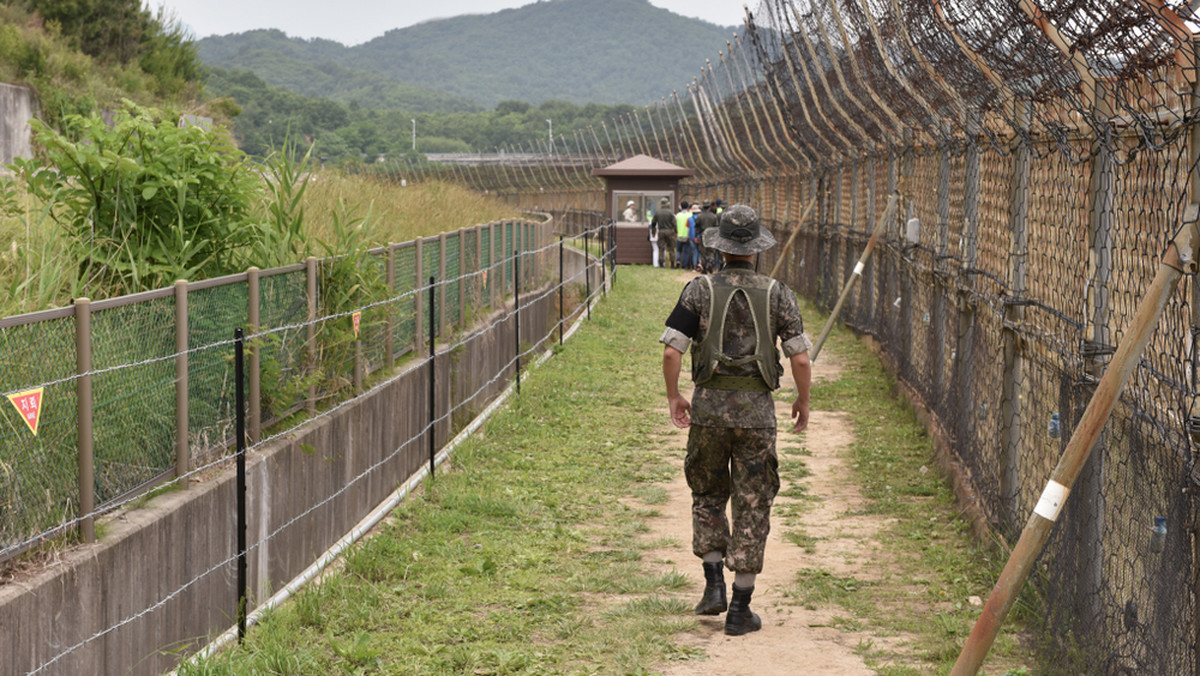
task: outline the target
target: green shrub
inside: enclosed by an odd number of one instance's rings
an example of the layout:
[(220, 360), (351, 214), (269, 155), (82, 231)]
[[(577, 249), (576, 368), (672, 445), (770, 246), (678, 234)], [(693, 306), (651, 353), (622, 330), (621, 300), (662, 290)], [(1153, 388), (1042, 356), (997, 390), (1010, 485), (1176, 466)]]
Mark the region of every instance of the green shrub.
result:
[(99, 114), (64, 116), (62, 133), (33, 120), (35, 140), (45, 149), (42, 158), (14, 162), (33, 195), (54, 207), (50, 216), (65, 229), (89, 290), (111, 295), (165, 286), (180, 278), (199, 279), (234, 272), (257, 235), (252, 208), (261, 195), (259, 179), (246, 164), (245, 157), (224, 135), (199, 126), (178, 126), (173, 117), (126, 102), (110, 129)]

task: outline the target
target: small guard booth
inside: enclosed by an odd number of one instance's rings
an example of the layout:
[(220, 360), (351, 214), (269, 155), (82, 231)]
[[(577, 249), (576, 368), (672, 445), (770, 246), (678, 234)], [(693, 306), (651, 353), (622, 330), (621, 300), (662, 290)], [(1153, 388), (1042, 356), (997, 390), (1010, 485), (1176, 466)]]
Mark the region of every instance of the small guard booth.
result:
[(694, 175), (694, 170), (677, 166), (643, 154), (639, 154), (606, 167), (593, 170), (592, 174), (605, 179), (607, 212), (616, 225), (616, 264), (650, 264), (652, 260), (651, 244), (648, 240), (648, 225), (662, 198), (667, 198), (672, 212), (677, 211), (680, 198), (679, 182), (683, 179)]

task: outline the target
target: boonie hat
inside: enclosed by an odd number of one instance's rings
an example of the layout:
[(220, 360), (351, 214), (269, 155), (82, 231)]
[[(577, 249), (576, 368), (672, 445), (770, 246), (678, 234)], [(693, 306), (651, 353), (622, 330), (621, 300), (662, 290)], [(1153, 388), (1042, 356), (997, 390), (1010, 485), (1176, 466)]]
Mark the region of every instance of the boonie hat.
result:
[(737, 204), (727, 208), (719, 215), (719, 227), (705, 230), (703, 236), (703, 242), (706, 247), (734, 255), (752, 255), (773, 247), (776, 243), (774, 236), (762, 226), (755, 211), (748, 206)]
[(628, 200), (630, 201), (627, 201), (626, 206), (632, 206), (636, 203), (632, 200)]

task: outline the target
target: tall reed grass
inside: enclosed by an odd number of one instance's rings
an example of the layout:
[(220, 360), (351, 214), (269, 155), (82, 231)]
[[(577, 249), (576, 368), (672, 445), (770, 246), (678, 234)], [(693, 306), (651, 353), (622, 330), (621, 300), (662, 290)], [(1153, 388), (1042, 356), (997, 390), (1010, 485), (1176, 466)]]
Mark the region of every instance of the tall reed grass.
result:
[(402, 242), (485, 223), (519, 217), (519, 211), (494, 198), (478, 194), (456, 184), (434, 181), (403, 186), (395, 182), (385, 182), (366, 176), (327, 172), (314, 173), (305, 193), (306, 228), (310, 237), (325, 242), (333, 241), (335, 215), (341, 212), (341, 204), (352, 207), (358, 216), (368, 218), (364, 233), (370, 246), (380, 246), (392, 242)]
[[(352, 253), (349, 248), (381, 246), (519, 216), (518, 211), (494, 198), (476, 194), (458, 185), (437, 181), (406, 185), (322, 169), (299, 178), (308, 182), (300, 197), (306, 240), (323, 245), (311, 248), (315, 255)], [(73, 298), (86, 295), (95, 299), (106, 297), (102, 289), (86, 288), (63, 231), (47, 214), (55, 206), (29, 197), (19, 181), (6, 181), (0, 192), (0, 317), (69, 305)], [(352, 239), (337, 231), (337, 218), (344, 218), (351, 213), (358, 219), (358, 231)], [(268, 196), (260, 209), (265, 222), (269, 211)], [(298, 262), (276, 258), (279, 264)], [(264, 264), (247, 258), (246, 264)]]

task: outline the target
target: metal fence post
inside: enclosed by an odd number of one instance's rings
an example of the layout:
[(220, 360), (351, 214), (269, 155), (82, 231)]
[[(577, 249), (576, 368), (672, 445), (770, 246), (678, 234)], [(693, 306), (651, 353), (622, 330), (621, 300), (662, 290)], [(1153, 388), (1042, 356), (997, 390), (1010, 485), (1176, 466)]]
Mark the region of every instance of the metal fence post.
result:
[(429, 387), (428, 391), (429, 401), (428, 449), (429, 457), (429, 470), (431, 479), (435, 476), (436, 442), (436, 350), (435, 342), (436, 332), (436, 314), (435, 305), (436, 295), (431, 291), (435, 282), (435, 277), (429, 276), (429, 283), (430, 292), (428, 296), (430, 329), (429, 334), (429, 368), (428, 375)]
[(446, 335), (447, 325), (447, 289), (448, 285), (447, 270), (447, 233), (442, 233), (437, 236), (438, 248), (438, 279), (443, 280), (438, 288), (437, 299), (437, 324), (436, 331), (430, 331), (436, 335)]
[[(188, 284), (186, 280), (176, 280), (175, 285), (175, 401), (176, 408), (175, 429), (176, 477), (182, 479), (189, 470), (189, 359)], [(186, 481), (180, 481), (180, 487), (186, 487)]]
[(520, 394), (521, 373), (520, 304), (520, 259), (518, 250), (513, 250), (513, 259), (514, 305), (515, 379), (516, 394)]
[[(430, 286), (423, 288), (421, 284), (425, 277), (424, 262), (424, 242), (422, 237), (416, 237), (414, 244), (414, 318), (413, 347), (414, 353), (418, 353), (425, 344), (425, 331), (422, 311), (426, 296), (432, 292), (433, 280), (430, 276)], [(432, 333), (435, 327), (431, 315), (430, 332)]]
[(563, 235), (560, 233), (558, 246), (559, 266), (558, 295), (559, 333), (559, 343), (561, 346), (564, 342), (564, 289), (565, 284), (564, 269), (564, 260)]
[[(949, 283), (949, 234), (951, 170), (952, 150), (949, 142), (944, 142), (940, 158), (937, 194), (937, 218), (935, 232), (935, 267), (936, 273), (932, 290), (933, 294), (932, 320), (930, 326), (934, 341), (931, 361), (934, 367), (933, 391), (938, 412), (943, 412), (942, 403), (946, 401), (946, 363), (945, 356), (947, 337), (945, 329), (946, 321), (946, 300), (951, 291)], [(950, 138), (952, 132), (948, 124), (944, 126), (946, 138)]]
[(466, 311), (467, 285), (468, 273), (467, 260), (465, 255), (466, 249), (466, 231), (460, 229), (458, 234), (459, 242), (459, 263), (458, 300), (460, 328), (465, 327)]
[(482, 305), (484, 288), (482, 275), (478, 274), (483, 270), (483, 255), (482, 251), (483, 243), (483, 239), (482, 235), (484, 226), (480, 225), (475, 227), (475, 255), (473, 263), (475, 276), (473, 287), (474, 291), (472, 301), (477, 306)]
[[(385, 352), (384, 365), (389, 370), (394, 367), (395, 348), (394, 341), (394, 335), (396, 323), (396, 301), (389, 302), (385, 315), (385, 321), (386, 333), (384, 341), (384, 348)], [(389, 242), (387, 247), (386, 272), (386, 281), (389, 299), (395, 297), (395, 266), (396, 244)]]
[(591, 270), (589, 232), (586, 228), (584, 231), (584, 254), (585, 300), (586, 314), (589, 321), (591, 317), (590, 308), (591, 286), (590, 284)]
[(77, 430), (79, 513), (79, 529), (82, 540), (89, 543), (95, 540), (93, 511), (95, 507), (94, 480), (94, 450), (92, 384), (91, 374), (92, 360), (90, 318), (91, 320), (90, 300), (85, 297), (75, 300), (75, 324), (76, 362)]
[[(1110, 147), (1106, 142), (1100, 129), (1091, 165), (1091, 209), (1088, 238), (1089, 252), (1085, 307), (1085, 325), (1082, 350), (1083, 363), (1087, 376), (1079, 385), (1076, 410), (1059, 412), (1062, 427), (1069, 431), (1082, 415), (1086, 402), (1090, 401), (1115, 349), (1110, 325), (1113, 234), (1114, 218), (1115, 165)], [(1089, 552), (1080, 558), (1079, 581), (1083, 589), (1099, 589), (1103, 576), (1103, 540), (1105, 504), (1104, 481), (1107, 435), (1102, 431), (1078, 478), (1075, 514), (1079, 518), (1082, 551)], [(1096, 119), (1107, 129), (1112, 110), (1102, 88), (1097, 88)], [(1100, 620), (1099, 597), (1093, 595), (1083, 599), (1092, 617), (1079, 619), (1087, 622)], [(1070, 434), (1064, 434), (1054, 443), (1053, 456), (1057, 457)], [(1069, 406), (1068, 401), (1062, 401), (1061, 408)], [(1064, 389), (1072, 383), (1064, 383)]]
[[(498, 249), (497, 238), (497, 223), (492, 223), (488, 225), (490, 231), (489, 240), (490, 257), (489, 255), (490, 267), (494, 269), (488, 275), (494, 278), (489, 282), (489, 297), (488, 302), (490, 307), (495, 307), (500, 296), (500, 289), (504, 284), (496, 285), (493, 273), (497, 272), (497, 254)], [(500, 233), (504, 232), (501, 226)], [(498, 268), (498, 270), (502, 272), (502, 268)]]
[[(899, 261), (899, 282), (901, 303), (900, 307), (899, 328), (901, 343), (901, 377), (912, 378), (913, 361), (912, 356), (914, 337), (913, 323), (914, 295), (914, 262), (906, 252)], [(912, 194), (911, 180), (914, 169), (914, 150), (911, 130), (906, 129), (904, 135), (904, 144), (900, 161), (901, 180), (906, 194)], [(909, 246), (904, 236), (904, 225), (915, 216), (914, 203), (912, 199), (906, 199), (903, 218), (901, 222), (903, 247), (907, 250)]]
[[(260, 441), (262, 428), (261, 401), (260, 339), (256, 337), (250, 341), (248, 367), (249, 440), (252, 445)], [(253, 266), (247, 269), (248, 325), (248, 332), (254, 337), (260, 330), (260, 284), (259, 269)]]
[[(1190, 322), (1190, 339), (1185, 343), (1190, 352), (1189, 366), (1190, 374), (1189, 384), (1193, 395), (1197, 390), (1197, 360), (1200, 355), (1200, 287), (1196, 276), (1192, 275), (1189, 280), (1191, 305)], [(1192, 551), (1192, 587), (1193, 598), (1200, 598), (1200, 501), (1193, 496), (1190, 528)], [(1193, 444), (1200, 443), (1200, 398), (1193, 396), (1189, 412), (1189, 423)], [(1189, 156), (1189, 166), (1196, 167), (1200, 157), (1200, 125), (1192, 125), (1190, 131)], [(1193, 669), (1200, 674), (1200, 620), (1193, 620)], [(1188, 182), (1189, 204), (1200, 202), (1200, 173), (1193, 171)], [(1200, 102), (1200, 78), (1193, 84), (1192, 101), (1193, 108)], [(1192, 45), (1193, 59), (1200, 59), (1200, 38), (1194, 37)], [(1200, 483), (1199, 469), (1193, 465), (1192, 484)]]
[(1021, 391), (1024, 379), (1024, 359), (1019, 332), (1025, 313), (1023, 304), (1025, 300), (1028, 245), (1027, 238), (1030, 162), (1031, 151), (1028, 131), (1033, 107), (1029, 101), (1017, 101), (1016, 117), (1021, 127), (1017, 130), (1012, 158), (1012, 191), (1010, 209), (1011, 256), (1012, 266), (1009, 272), (1009, 285), (1011, 301), (1006, 302), (1002, 332), (1004, 373), (1002, 385), (1001, 419), (1001, 499), (1008, 527), (1015, 526), (1019, 521), (1020, 459), (1019, 455), (1023, 424)]
[[(880, 257), (874, 257), (865, 268), (862, 289), (861, 304), (864, 308), (865, 318), (870, 326), (875, 326), (876, 316), (875, 308), (876, 288), (876, 276), (875, 272), (878, 268)], [(866, 223), (876, 223), (876, 201), (877, 197), (876, 176), (876, 167), (878, 160), (878, 153), (865, 157), (867, 172), (867, 186)]]
[(975, 272), (978, 259), (978, 246), (980, 159), (978, 140), (980, 129), (980, 115), (977, 109), (968, 112), (967, 125), (967, 144), (964, 155), (963, 211), (964, 225), (962, 236), (961, 265), (958, 272), (958, 322), (954, 355), (954, 384), (953, 389), (956, 413), (955, 417), (958, 439), (969, 439), (968, 433), (974, 426), (974, 393), (972, 385), (974, 357), (974, 342), (977, 325), (976, 305), (972, 294), (975, 284)]
[(235, 399), (236, 411), (235, 420), (236, 452), (236, 521), (235, 532), (237, 588), (238, 592), (236, 613), (239, 644), (244, 638), (247, 627), (247, 595), (248, 582), (246, 554), (247, 550), (246, 533), (247, 529), (246, 498), (246, 446), (244, 380), (244, 338), (243, 329), (239, 327), (235, 329)]
[[(879, 301), (880, 311), (877, 315), (877, 321), (881, 324), (892, 322), (891, 318), (892, 314), (890, 293), (885, 293), (891, 290), (889, 284), (893, 282), (897, 288), (900, 284), (896, 278), (901, 269), (899, 257), (893, 251), (893, 255), (888, 257), (886, 268), (881, 267), (881, 272), (883, 276), (880, 280)], [(899, 154), (895, 145), (891, 143), (887, 150), (887, 195), (899, 194)], [(900, 209), (901, 204), (908, 201), (907, 195), (900, 195), (893, 221), (896, 227), (893, 233), (893, 241), (902, 241), (902, 227), (903, 215)], [(895, 334), (895, 326), (885, 326), (883, 335)], [(894, 344), (891, 349), (893, 354), (895, 349)]]
[[(310, 377), (317, 373), (316, 319), (317, 315), (317, 258), (309, 255), (305, 262), (306, 269), (307, 317), (306, 327), (307, 349), (307, 372)], [(308, 388), (306, 406), (309, 416), (314, 415), (316, 411), (317, 385), (313, 381)]]

